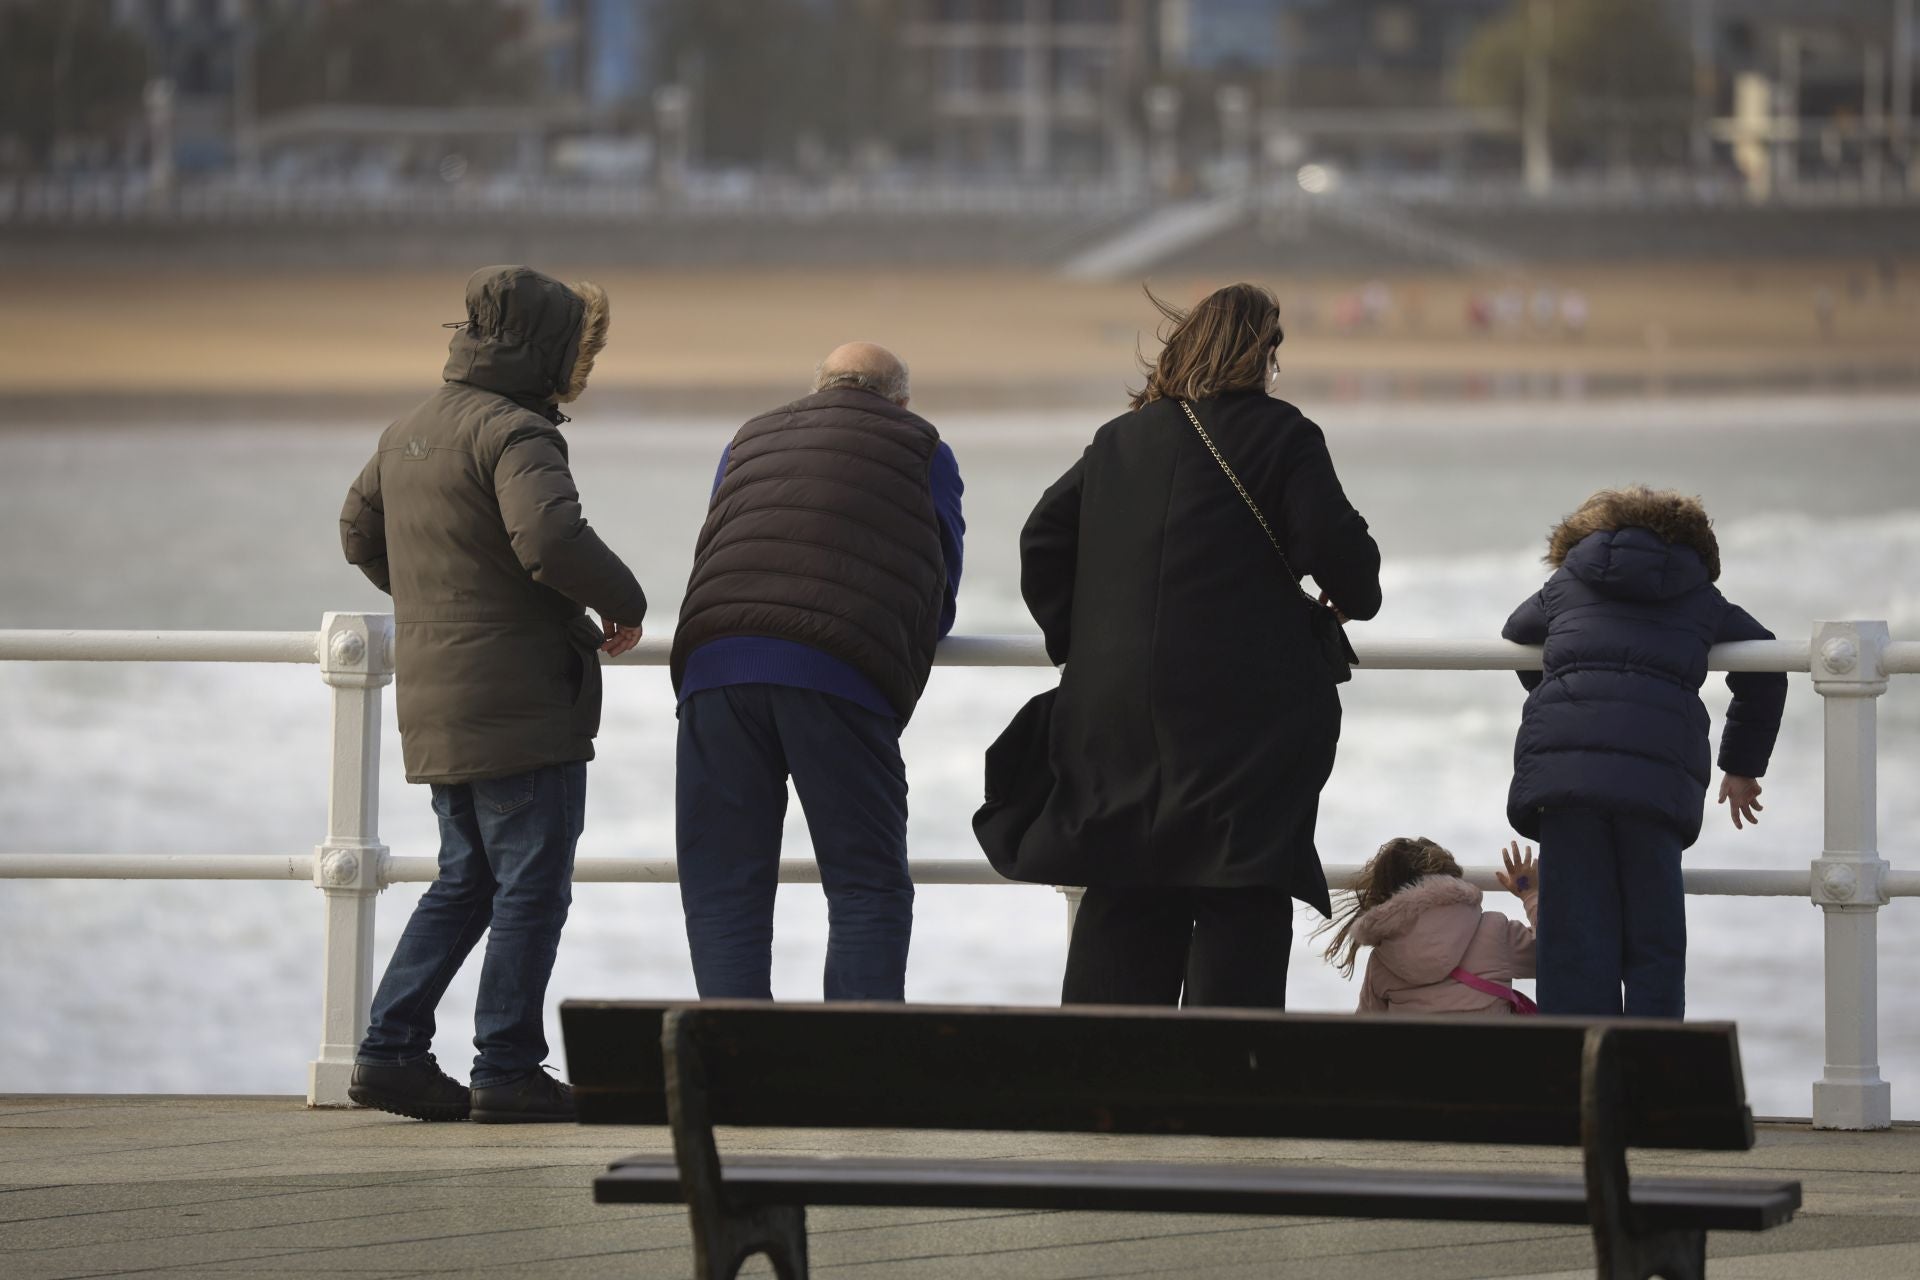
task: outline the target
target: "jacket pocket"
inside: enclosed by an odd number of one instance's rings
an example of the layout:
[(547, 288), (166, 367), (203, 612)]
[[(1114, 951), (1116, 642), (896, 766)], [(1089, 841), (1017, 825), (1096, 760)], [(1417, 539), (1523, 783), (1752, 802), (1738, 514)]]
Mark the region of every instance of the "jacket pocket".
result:
[(590, 738), (596, 736), (599, 725), (602, 689), (599, 647), (603, 638), (599, 630), (587, 619), (580, 617), (567, 625), (566, 634), (568, 647), (566, 679), (577, 733)]

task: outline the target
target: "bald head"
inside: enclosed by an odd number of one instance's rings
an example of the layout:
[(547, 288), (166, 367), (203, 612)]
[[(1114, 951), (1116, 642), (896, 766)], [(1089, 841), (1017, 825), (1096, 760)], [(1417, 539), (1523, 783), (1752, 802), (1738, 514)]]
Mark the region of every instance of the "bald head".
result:
[(851, 342), (836, 348), (818, 366), (814, 383), (815, 392), (839, 388), (852, 388), (867, 391), (905, 407), (909, 399), (909, 374), (906, 364), (885, 348), (866, 342)]

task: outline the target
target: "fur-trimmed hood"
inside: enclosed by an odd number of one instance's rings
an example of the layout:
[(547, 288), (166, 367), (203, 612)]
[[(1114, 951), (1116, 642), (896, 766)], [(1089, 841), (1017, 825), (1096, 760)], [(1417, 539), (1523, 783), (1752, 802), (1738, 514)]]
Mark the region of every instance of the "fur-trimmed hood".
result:
[(1381, 960), (1403, 977), (1415, 983), (1439, 982), (1459, 965), (1478, 928), (1482, 914), (1482, 890), (1461, 878), (1445, 874), (1423, 877), (1359, 917), (1354, 926), (1354, 936), (1362, 945), (1374, 947)]
[(552, 406), (578, 398), (607, 339), (610, 311), (606, 292), (589, 282), (567, 285), (522, 265), (482, 268), (469, 278), (466, 294), (467, 318), (451, 341), (443, 377), (487, 389), (552, 418), (558, 416)]
[(572, 360), (566, 381), (556, 397), (559, 403), (568, 403), (578, 399), (585, 389), (597, 357), (605, 349), (610, 325), (610, 305), (605, 291), (591, 281), (580, 281), (569, 286), (572, 292), (582, 300), (583, 311)]
[(1711, 521), (1699, 499), (1670, 490), (1655, 490), (1641, 485), (1623, 489), (1598, 491), (1550, 533), (1546, 563), (1557, 568), (1565, 564), (1572, 550), (1595, 534), (1640, 529), (1654, 533), (1664, 544), (1690, 548), (1697, 554), (1709, 581), (1717, 581), (1720, 574), (1719, 550)]

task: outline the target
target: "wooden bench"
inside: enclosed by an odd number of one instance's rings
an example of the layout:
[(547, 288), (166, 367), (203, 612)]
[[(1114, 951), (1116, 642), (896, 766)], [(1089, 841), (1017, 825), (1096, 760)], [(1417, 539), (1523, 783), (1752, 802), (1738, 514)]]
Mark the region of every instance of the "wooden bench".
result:
[[(1431, 1020), (1102, 1008), (1016, 1009), (713, 1002), (685, 1005), (574, 1001), (561, 1008), (569, 1067), (583, 1124), (670, 1124), (675, 1154), (623, 1158), (594, 1182), (598, 1203), (688, 1203), (697, 1278), (731, 1280), (746, 1257), (766, 1252), (782, 1280), (807, 1276), (805, 1205), (834, 1205), (1226, 1213), (1591, 1225), (1601, 1280), (1691, 1280), (1704, 1274), (1706, 1231), (1762, 1231), (1790, 1220), (1801, 1199), (1798, 1182), (1628, 1177), (1627, 1147), (1743, 1151), (1755, 1144), (1733, 1025), (1621, 1022), (1599, 1025), (1555, 1018)], [(1410, 1141), (1584, 1148), (1584, 1174), (1516, 1174), (1237, 1164), (718, 1155), (713, 1125), (807, 1128), (944, 1129)]]

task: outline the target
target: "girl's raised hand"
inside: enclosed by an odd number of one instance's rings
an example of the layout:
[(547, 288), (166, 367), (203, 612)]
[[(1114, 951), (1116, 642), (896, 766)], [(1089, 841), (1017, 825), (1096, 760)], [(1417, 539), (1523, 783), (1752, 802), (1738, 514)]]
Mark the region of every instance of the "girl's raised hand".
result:
[(1523, 855), (1519, 842), (1515, 841), (1501, 851), (1505, 869), (1496, 873), (1496, 879), (1502, 886), (1517, 897), (1525, 899), (1538, 893), (1539, 882), (1533, 848), (1528, 844)]

